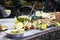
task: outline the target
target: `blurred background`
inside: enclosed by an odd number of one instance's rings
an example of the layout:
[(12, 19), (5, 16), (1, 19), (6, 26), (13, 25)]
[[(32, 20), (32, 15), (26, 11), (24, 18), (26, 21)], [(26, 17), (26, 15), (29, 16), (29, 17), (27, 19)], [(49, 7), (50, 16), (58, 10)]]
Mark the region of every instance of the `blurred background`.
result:
[[(29, 15), (31, 11), (32, 10), (33, 12), (31, 13), (35, 12), (37, 10), (45, 12), (60, 12), (60, 0), (0, 0), (0, 18), (12, 18), (16, 16), (23, 15)], [(34, 5), (35, 5), (35, 6), (34, 7)], [(33, 8), (33, 11), (32, 9)]]

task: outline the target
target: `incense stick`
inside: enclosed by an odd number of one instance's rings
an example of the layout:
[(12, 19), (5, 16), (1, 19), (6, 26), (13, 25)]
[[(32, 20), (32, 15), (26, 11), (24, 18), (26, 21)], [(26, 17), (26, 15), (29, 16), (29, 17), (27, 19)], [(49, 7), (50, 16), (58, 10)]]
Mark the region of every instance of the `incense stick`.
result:
[(35, 7), (36, 3), (37, 2), (35, 2), (31, 10), (30, 15), (31, 15)]

